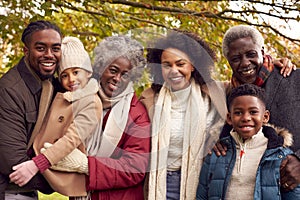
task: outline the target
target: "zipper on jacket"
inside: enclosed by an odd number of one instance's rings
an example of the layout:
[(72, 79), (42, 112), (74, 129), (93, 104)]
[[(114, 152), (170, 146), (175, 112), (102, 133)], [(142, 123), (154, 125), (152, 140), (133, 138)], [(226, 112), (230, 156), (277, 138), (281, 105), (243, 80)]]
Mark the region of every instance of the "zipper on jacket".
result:
[[(234, 166), (236, 158), (236, 149), (235, 145), (234, 140), (231, 140), (230, 146), (232, 150), (232, 154), (229, 164), (227, 166), (225, 177), (227, 177), (224, 181), (222, 194), (221, 199), (225, 199), (226, 192), (228, 184), (230, 179), (228, 175), (231, 170), (230, 169), (231, 166)], [(227, 152), (229, 149), (228, 147), (228, 149)]]
[(242, 167), (244, 160), (246, 149), (246, 143), (240, 143), (239, 147), (240, 146), (239, 162), (237, 168), (238, 173), (242, 172)]

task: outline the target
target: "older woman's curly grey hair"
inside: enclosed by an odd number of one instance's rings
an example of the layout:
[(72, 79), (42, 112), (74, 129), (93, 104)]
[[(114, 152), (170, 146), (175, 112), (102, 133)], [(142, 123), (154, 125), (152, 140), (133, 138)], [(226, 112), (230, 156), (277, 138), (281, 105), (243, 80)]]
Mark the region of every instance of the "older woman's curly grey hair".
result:
[(264, 39), (261, 34), (258, 30), (250, 26), (246, 25), (238, 25), (233, 27), (232, 27), (226, 31), (226, 32), (223, 39), (222, 46), (222, 51), (224, 56), (228, 59), (229, 47), (230, 44), (234, 41), (241, 38), (251, 37), (253, 41), (253, 43), (257, 45), (259, 48), (263, 48), (264, 44)]
[(134, 81), (141, 77), (143, 69), (144, 69), (146, 62), (144, 55), (144, 49), (142, 45), (137, 41), (127, 36), (121, 35), (117, 36), (113, 36), (104, 38), (94, 50), (94, 66), (93, 64), (94, 74), (95, 78), (99, 79), (106, 67), (107, 67), (115, 60), (120, 57), (124, 57), (130, 61), (132, 67), (131, 72), (131, 80)]

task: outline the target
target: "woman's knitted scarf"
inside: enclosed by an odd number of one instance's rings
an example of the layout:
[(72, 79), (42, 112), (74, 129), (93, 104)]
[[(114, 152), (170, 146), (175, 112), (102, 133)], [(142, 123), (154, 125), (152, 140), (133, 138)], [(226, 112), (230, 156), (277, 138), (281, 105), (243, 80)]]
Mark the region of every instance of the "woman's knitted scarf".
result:
[(95, 156), (106, 157), (110, 157), (113, 152), (117, 146), (118, 143), (125, 129), (128, 119), (129, 112), (131, 103), (134, 93), (133, 87), (133, 83), (130, 81), (125, 90), (120, 94), (114, 97), (109, 97), (105, 94), (100, 86), (99, 92), (103, 105), (103, 110), (111, 108), (104, 130), (102, 132), (102, 124), (99, 124), (95, 132), (90, 140), (87, 146), (89, 155)]
[[(206, 135), (206, 121), (208, 109), (206, 96), (201, 92), (200, 86), (196, 84), (193, 79), (191, 85), (191, 90), (187, 104), (184, 126), (183, 149), (181, 172), (181, 180), (180, 199), (194, 199), (197, 187), (199, 173), (202, 165), (203, 152)], [(152, 128), (152, 149), (150, 166), (149, 185), (149, 190), (148, 199), (155, 200), (161, 200), (166, 198), (166, 183), (167, 161), (170, 138), (171, 120), (171, 95), (173, 95), (169, 86), (165, 83), (161, 89), (155, 104)]]

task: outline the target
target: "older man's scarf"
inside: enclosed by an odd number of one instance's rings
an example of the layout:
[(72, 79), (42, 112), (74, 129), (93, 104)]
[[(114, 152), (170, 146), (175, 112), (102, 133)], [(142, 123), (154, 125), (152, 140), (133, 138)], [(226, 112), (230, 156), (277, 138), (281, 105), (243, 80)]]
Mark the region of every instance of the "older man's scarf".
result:
[[(272, 59), (273, 58), (269, 55), (265, 55), (263, 64), (258, 73), (257, 76), (256, 80), (254, 84), (258, 86), (262, 86), (268, 78), (273, 70), (274, 69), (274, 65)], [(232, 76), (231, 80), (232, 86), (233, 88), (237, 87), (242, 84), (236, 77)]]

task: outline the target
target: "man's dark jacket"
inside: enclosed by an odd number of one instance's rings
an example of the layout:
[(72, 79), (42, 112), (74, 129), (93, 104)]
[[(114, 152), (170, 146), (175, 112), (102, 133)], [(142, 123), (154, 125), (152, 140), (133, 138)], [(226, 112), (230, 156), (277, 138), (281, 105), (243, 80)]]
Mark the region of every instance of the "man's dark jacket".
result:
[[(0, 82), (0, 159), (0, 199), (4, 199), (4, 192), (9, 182), (9, 174), (13, 172), (12, 167), (15, 165), (31, 159), (35, 155), (31, 155), (33, 151), (27, 150), (27, 145), (29, 141), (35, 124), (37, 119), (40, 98), (42, 89), (40, 81), (36, 79), (26, 66), (23, 58), (18, 64), (1, 77)], [(22, 190), (26, 191), (39, 190), (44, 193), (51, 193), (52, 190), (41, 174), (39, 172), (22, 188), (15, 187), (14, 190)]]

